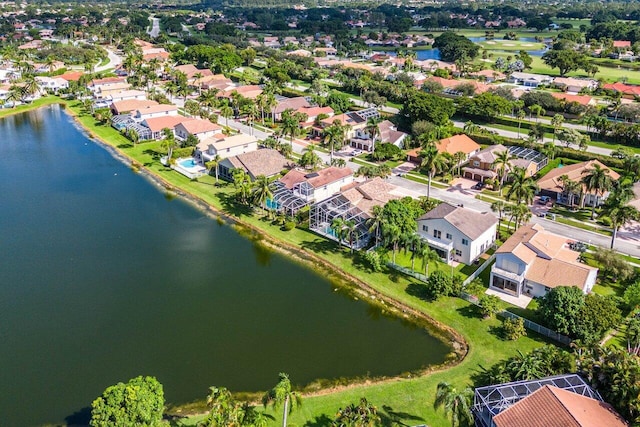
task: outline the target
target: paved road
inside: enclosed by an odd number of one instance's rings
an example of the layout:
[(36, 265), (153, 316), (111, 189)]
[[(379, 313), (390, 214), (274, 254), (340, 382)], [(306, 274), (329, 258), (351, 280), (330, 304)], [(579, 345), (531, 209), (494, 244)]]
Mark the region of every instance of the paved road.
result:
[(101, 72), (110, 69), (114, 69), (122, 63), (122, 58), (115, 53), (114, 51), (109, 48), (105, 48), (106, 52), (107, 50), (109, 62), (106, 64), (102, 66), (96, 67), (95, 70), (97, 72)]
[(150, 17), (151, 22), (152, 20), (152, 25), (150, 31), (149, 29), (148, 33), (152, 38), (155, 38), (159, 36), (160, 32), (160, 24), (159, 26), (160, 18)]

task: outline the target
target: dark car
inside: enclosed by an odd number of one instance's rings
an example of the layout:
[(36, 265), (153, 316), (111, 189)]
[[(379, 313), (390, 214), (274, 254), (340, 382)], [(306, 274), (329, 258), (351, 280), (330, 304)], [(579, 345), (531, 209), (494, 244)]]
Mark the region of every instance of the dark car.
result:
[(483, 188), (487, 185), (484, 182), (478, 182), (471, 188), (478, 190), (484, 189)]

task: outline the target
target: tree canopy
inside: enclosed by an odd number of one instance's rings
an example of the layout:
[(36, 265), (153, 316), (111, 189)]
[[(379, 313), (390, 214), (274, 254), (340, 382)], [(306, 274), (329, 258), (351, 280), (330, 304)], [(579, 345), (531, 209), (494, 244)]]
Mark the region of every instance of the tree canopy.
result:
[(470, 61), (476, 58), (479, 52), (479, 46), (468, 39), (468, 38), (450, 31), (446, 31), (436, 38), (432, 47), (439, 49), (442, 61), (454, 62), (462, 60), (465, 61)]
[(162, 418), (164, 406), (164, 397), (163, 388), (156, 378), (149, 376), (145, 377), (139, 376), (126, 383), (121, 383), (108, 387), (100, 397), (93, 401), (90, 426), (95, 427), (126, 426), (134, 425), (145, 426), (154, 426), (159, 424)]

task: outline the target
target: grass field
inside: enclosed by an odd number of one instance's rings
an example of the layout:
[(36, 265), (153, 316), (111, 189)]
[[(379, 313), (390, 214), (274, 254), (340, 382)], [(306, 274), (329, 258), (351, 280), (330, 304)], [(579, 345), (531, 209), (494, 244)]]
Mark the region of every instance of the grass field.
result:
[(29, 104), (25, 104), (17, 106), (14, 108), (8, 108), (0, 109), (0, 118), (5, 117), (44, 106), (59, 103), (59, 98), (51, 97), (44, 97), (36, 100)]
[(476, 43), (483, 49), (485, 49), (488, 51), (492, 50), (511, 51), (518, 52), (521, 50), (542, 50), (546, 46), (542, 43), (525, 41), (512, 40), (495, 39)]
[[(469, 351), (465, 359), (459, 364), (451, 368), (416, 377), (405, 375), (399, 378), (379, 383), (365, 384), (305, 397), (304, 406), (292, 413), (289, 426), (327, 426), (338, 409), (365, 396), (383, 411), (401, 412), (407, 425), (428, 424), (433, 427), (443, 427), (451, 425), (441, 410), (436, 412), (433, 407), (436, 385), (443, 380), (459, 387), (471, 386), (471, 377), (483, 366), (489, 366), (498, 361), (515, 354), (517, 350), (525, 352), (543, 344), (544, 340), (536, 336), (523, 337), (514, 342), (500, 339), (500, 321), (496, 319), (483, 320), (472, 305), (458, 298), (444, 298), (434, 302), (426, 301), (419, 297), (418, 286), (414, 280), (392, 271), (374, 273), (363, 270), (359, 256), (337, 248), (336, 244), (303, 229), (285, 231), (260, 215), (256, 215), (246, 208), (234, 204), (230, 196), (234, 188), (229, 185), (215, 186), (213, 177), (206, 176), (193, 181), (160, 164), (158, 152), (159, 142), (144, 143), (133, 146), (113, 128), (98, 125), (92, 117), (83, 113), (78, 103), (73, 103), (68, 107), (90, 134), (101, 139), (138, 163), (169, 185), (189, 193), (216, 209), (236, 218), (251, 227), (264, 233), (276, 241), (310, 254), (359, 280), (363, 281), (374, 290), (425, 314), (459, 332), (468, 343)], [(173, 421), (175, 425), (193, 425), (198, 421), (198, 417)], [(274, 414), (276, 419), (271, 425), (279, 424), (279, 414)]]

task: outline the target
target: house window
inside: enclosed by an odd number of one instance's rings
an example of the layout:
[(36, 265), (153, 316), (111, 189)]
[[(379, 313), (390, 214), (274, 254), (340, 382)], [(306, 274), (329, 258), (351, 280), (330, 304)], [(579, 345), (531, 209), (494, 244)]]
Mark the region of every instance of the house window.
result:
[(423, 231), (428, 232), (428, 226), (426, 225), (422, 225), (422, 229)]
[(441, 239), (441, 231), (439, 230), (434, 230), (433, 232), (433, 236), (438, 239)]
[(230, 148), (226, 148), (228, 149), (225, 151), (230, 152)]
[(460, 256), (462, 256), (462, 252), (460, 250), (456, 249), (455, 251), (455, 255), (459, 257)]
[(469, 241), (466, 239), (462, 239), (462, 244), (466, 246), (470, 245), (469, 244)]
[(474, 167), (478, 167), (480, 166), (480, 162), (476, 160), (473, 161), (473, 165)]
[(452, 235), (450, 233), (446, 233), (446, 239), (450, 240), (452, 239)]

